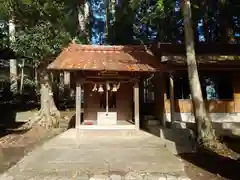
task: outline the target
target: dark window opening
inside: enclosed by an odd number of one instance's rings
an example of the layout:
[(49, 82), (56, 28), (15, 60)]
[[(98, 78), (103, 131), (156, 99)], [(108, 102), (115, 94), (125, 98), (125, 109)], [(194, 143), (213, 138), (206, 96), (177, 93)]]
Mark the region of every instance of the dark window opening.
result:
[(144, 103), (154, 102), (155, 98), (155, 93), (154, 91), (155, 87), (153, 81), (152, 83), (152, 79), (148, 79), (150, 80), (144, 80), (143, 84), (144, 86)]
[[(118, 92), (108, 91), (108, 107), (111, 108), (116, 108), (116, 93)], [(104, 92), (100, 92), (100, 108), (102, 108), (106, 109), (106, 91), (102, 91)], [(98, 91), (97, 93), (99, 93)]]
[[(199, 75), (201, 86), (203, 97), (205, 99), (209, 100), (228, 99), (232, 99), (233, 97), (233, 89), (232, 84), (231, 77), (229, 74), (221, 72), (216, 72), (212, 73), (206, 72), (200, 72)], [(191, 96), (189, 84), (187, 73), (181, 73), (174, 75), (174, 99), (191, 99)], [(167, 97), (169, 100), (170, 96), (169, 91), (170, 90), (169, 83), (169, 79), (167, 76), (166, 83)]]
[[(179, 74), (181, 75), (177, 74), (179, 75), (174, 76), (174, 99), (190, 99), (191, 97), (190, 89), (189, 85), (188, 78), (187, 74)], [(166, 85), (167, 97), (169, 100), (170, 96), (170, 87), (169, 78), (168, 76), (166, 80)]]
[(109, 108), (116, 108), (116, 92), (114, 92), (110, 91), (109, 94)]
[(174, 80), (174, 99), (190, 99), (191, 95), (189, 85), (188, 78), (186, 74), (183, 75), (179, 77), (175, 77)]
[(100, 108), (104, 108), (105, 110), (106, 106), (106, 93), (105, 92), (101, 92), (100, 95)]
[(232, 85), (231, 76), (228, 75), (230, 74), (223, 73), (219, 73), (217, 72), (213, 74), (205, 74), (200, 76), (201, 83), (203, 95), (204, 99), (210, 100), (219, 99), (232, 99), (233, 97), (233, 89)]

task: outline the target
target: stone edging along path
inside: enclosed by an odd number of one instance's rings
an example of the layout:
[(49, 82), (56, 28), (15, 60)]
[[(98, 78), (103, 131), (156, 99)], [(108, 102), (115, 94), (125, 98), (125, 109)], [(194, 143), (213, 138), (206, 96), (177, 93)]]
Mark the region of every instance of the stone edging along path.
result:
[(107, 175), (95, 175), (88, 180), (192, 180), (188, 178), (188, 177), (174, 174), (170, 174), (154, 173), (145, 173), (141, 174), (134, 172), (130, 172), (123, 176), (115, 174)]

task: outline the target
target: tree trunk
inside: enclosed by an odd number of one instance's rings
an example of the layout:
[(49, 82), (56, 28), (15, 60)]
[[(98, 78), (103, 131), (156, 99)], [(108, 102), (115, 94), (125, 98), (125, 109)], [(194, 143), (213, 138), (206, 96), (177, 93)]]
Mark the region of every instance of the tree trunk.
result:
[(90, 13), (89, 9), (89, 5), (87, 0), (82, 1), (80, 4), (79, 4), (77, 8), (78, 14), (78, 18), (79, 26), (80, 36), (81, 40), (87, 41), (84, 43), (86, 43), (90, 42), (88, 29), (89, 21), (89, 13)]
[(111, 0), (110, 3), (111, 9), (110, 7), (111, 14), (112, 12), (113, 23), (115, 23), (116, 19), (116, 0)]
[(184, 29), (185, 37), (186, 55), (187, 59), (188, 73), (190, 88), (192, 96), (192, 100), (193, 110), (195, 116), (195, 120), (197, 127), (197, 139), (200, 144), (208, 143), (213, 140), (216, 140), (215, 134), (212, 127), (210, 118), (206, 110), (202, 95), (198, 72), (196, 61), (193, 31), (191, 23), (191, 7), (190, 0), (182, 0), (181, 3), (183, 13), (184, 17)]
[[(18, 88), (18, 82), (17, 65), (17, 60), (15, 59), (10, 59), (10, 84), (11, 82), (10, 87), (10, 89), (13, 94), (17, 94)], [(14, 18), (13, 18), (9, 20), (9, 39), (11, 45), (15, 40), (15, 27)]]
[(110, 28), (110, 5), (109, 0), (105, 0), (105, 4), (106, 16), (106, 41), (108, 44), (111, 43), (111, 39)]
[(210, 41), (209, 28), (209, 22), (208, 24), (209, 19), (208, 14), (208, 5), (204, 5), (206, 6), (205, 10), (206, 8), (205, 12), (206, 11), (204, 14), (204, 32), (205, 42), (207, 42), (208, 43), (212, 41)]
[(20, 88), (20, 92), (22, 95), (24, 83), (24, 69), (25, 63), (25, 59), (22, 60), (21, 71), (21, 75)]
[(10, 84), (11, 82), (10, 87), (10, 89), (13, 94), (17, 94), (18, 90), (18, 83), (17, 68), (17, 63), (16, 59), (10, 59), (10, 65), (9, 63), (10, 69)]
[(35, 90), (37, 93), (39, 89), (38, 82), (38, 78), (37, 65), (35, 65), (34, 68), (34, 78), (35, 86)]
[(210, 29), (209, 26), (209, 2), (207, 0), (203, 0), (201, 3), (201, 9), (204, 9), (203, 18), (204, 35), (204, 38), (206, 43), (210, 43), (211, 42), (209, 30)]
[(55, 128), (59, 126), (59, 122), (61, 118), (60, 113), (56, 107), (54, 100), (51, 86), (50, 79), (49, 75), (46, 70), (41, 70), (39, 74), (40, 76), (40, 87), (41, 99), (40, 97), (41, 108), (39, 112), (38, 116), (35, 120), (39, 122), (39, 124), (48, 128), (52, 128), (53, 127)]
[(116, 0), (110, 0), (110, 11), (112, 15), (110, 16), (112, 16), (112, 20), (111, 33), (111, 43), (114, 44), (114, 40), (115, 36), (114, 26), (116, 23)]
[(235, 40), (233, 26), (232, 24), (234, 24), (233, 19), (231, 15), (229, 17), (229, 14), (231, 10), (231, 8), (229, 8), (229, 5), (227, 1), (223, 1), (219, 2), (219, 13), (220, 13), (218, 21), (219, 21), (219, 26), (221, 43), (225, 43), (226, 44), (231, 43), (229, 44), (235, 43)]

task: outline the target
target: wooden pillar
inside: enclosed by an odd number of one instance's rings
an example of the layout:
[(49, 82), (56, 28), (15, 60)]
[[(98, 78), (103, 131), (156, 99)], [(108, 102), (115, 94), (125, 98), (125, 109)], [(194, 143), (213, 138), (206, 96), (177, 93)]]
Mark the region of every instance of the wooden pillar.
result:
[(134, 96), (134, 112), (135, 126), (138, 131), (140, 128), (140, 121), (139, 106), (139, 84), (137, 81), (134, 86), (134, 94), (133, 92)]
[(64, 87), (66, 88), (70, 88), (70, 72), (64, 71), (64, 76), (63, 74), (64, 78), (63, 77), (64, 80)]
[(159, 120), (159, 123), (162, 118), (162, 109), (161, 104), (162, 106), (161, 102), (162, 104), (161, 99), (161, 95), (162, 97), (161, 90), (162, 86), (161, 75), (157, 73), (156, 72), (153, 79), (154, 85), (154, 93), (155, 109), (155, 119)]
[(240, 112), (240, 88), (239, 77), (240, 73), (236, 72), (234, 72), (232, 76), (233, 93), (234, 107), (234, 112)]
[[(140, 78), (139, 85), (139, 112), (141, 112), (144, 107), (144, 86), (143, 82), (144, 82), (142, 78)], [(140, 113), (140, 119), (144, 120), (145, 122), (144, 118), (144, 114), (142, 113)]]
[(109, 85), (107, 81), (106, 86), (106, 90), (105, 88), (106, 94), (106, 113), (108, 116), (109, 110), (109, 98), (108, 87)]
[(75, 128), (78, 128), (80, 126), (81, 122), (81, 85), (82, 87), (81, 82), (77, 81), (76, 86), (76, 99), (75, 97), (76, 101), (76, 115), (75, 124)]
[(166, 79), (166, 74), (163, 74), (162, 77), (162, 81), (163, 81), (162, 85), (162, 89), (160, 90), (162, 90), (163, 106), (163, 116), (162, 114), (163, 122), (162, 120), (163, 127), (166, 127), (166, 123), (167, 117), (166, 118), (167, 114), (166, 108), (167, 96), (167, 86), (166, 82), (168, 79), (167, 77)]
[(174, 78), (172, 73), (170, 73), (169, 76), (169, 85), (170, 89), (169, 87), (170, 91), (170, 110), (171, 124), (175, 121), (175, 104), (174, 100), (175, 102), (174, 97), (174, 81), (173, 77)]
[(162, 73), (160, 74), (156, 74), (155, 77), (155, 82), (154, 80), (155, 86), (155, 113), (158, 120), (159, 118), (160, 123), (164, 128), (166, 124), (166, 122), (165, 105), (166, 93), (165, 88), (166, 90), (165, 84), (165, 80), (163, 75)]

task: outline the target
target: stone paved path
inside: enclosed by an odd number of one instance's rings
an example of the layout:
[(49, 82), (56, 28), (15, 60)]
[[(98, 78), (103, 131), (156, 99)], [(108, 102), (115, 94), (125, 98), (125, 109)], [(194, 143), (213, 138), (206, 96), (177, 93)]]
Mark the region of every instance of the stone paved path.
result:
[(102, 179), (117, 180), (123, 178), (127, 180), (142, 180), (140, 179), (149, 180), (156, 180), (160, 178), (165, 179), (184, 179), (184, 164), (176, 157), (169, 152), (163, 145), (160, 139), (144, 132), (134, 133), (127, 135), (118, 134), (115, 132), (96, 136), (95, 133), (82, 133), (82, 135), (76, 135), (76, 130), (71, 129), (45, 143), (44, 145), (33, 151), (26, 156), (17, 164), (0, 177), (1, 180), (26, 180), (30, 179), (39, 180), (55, 179), (62, 180), (66, 179), (83, 180), (104, 180)]

